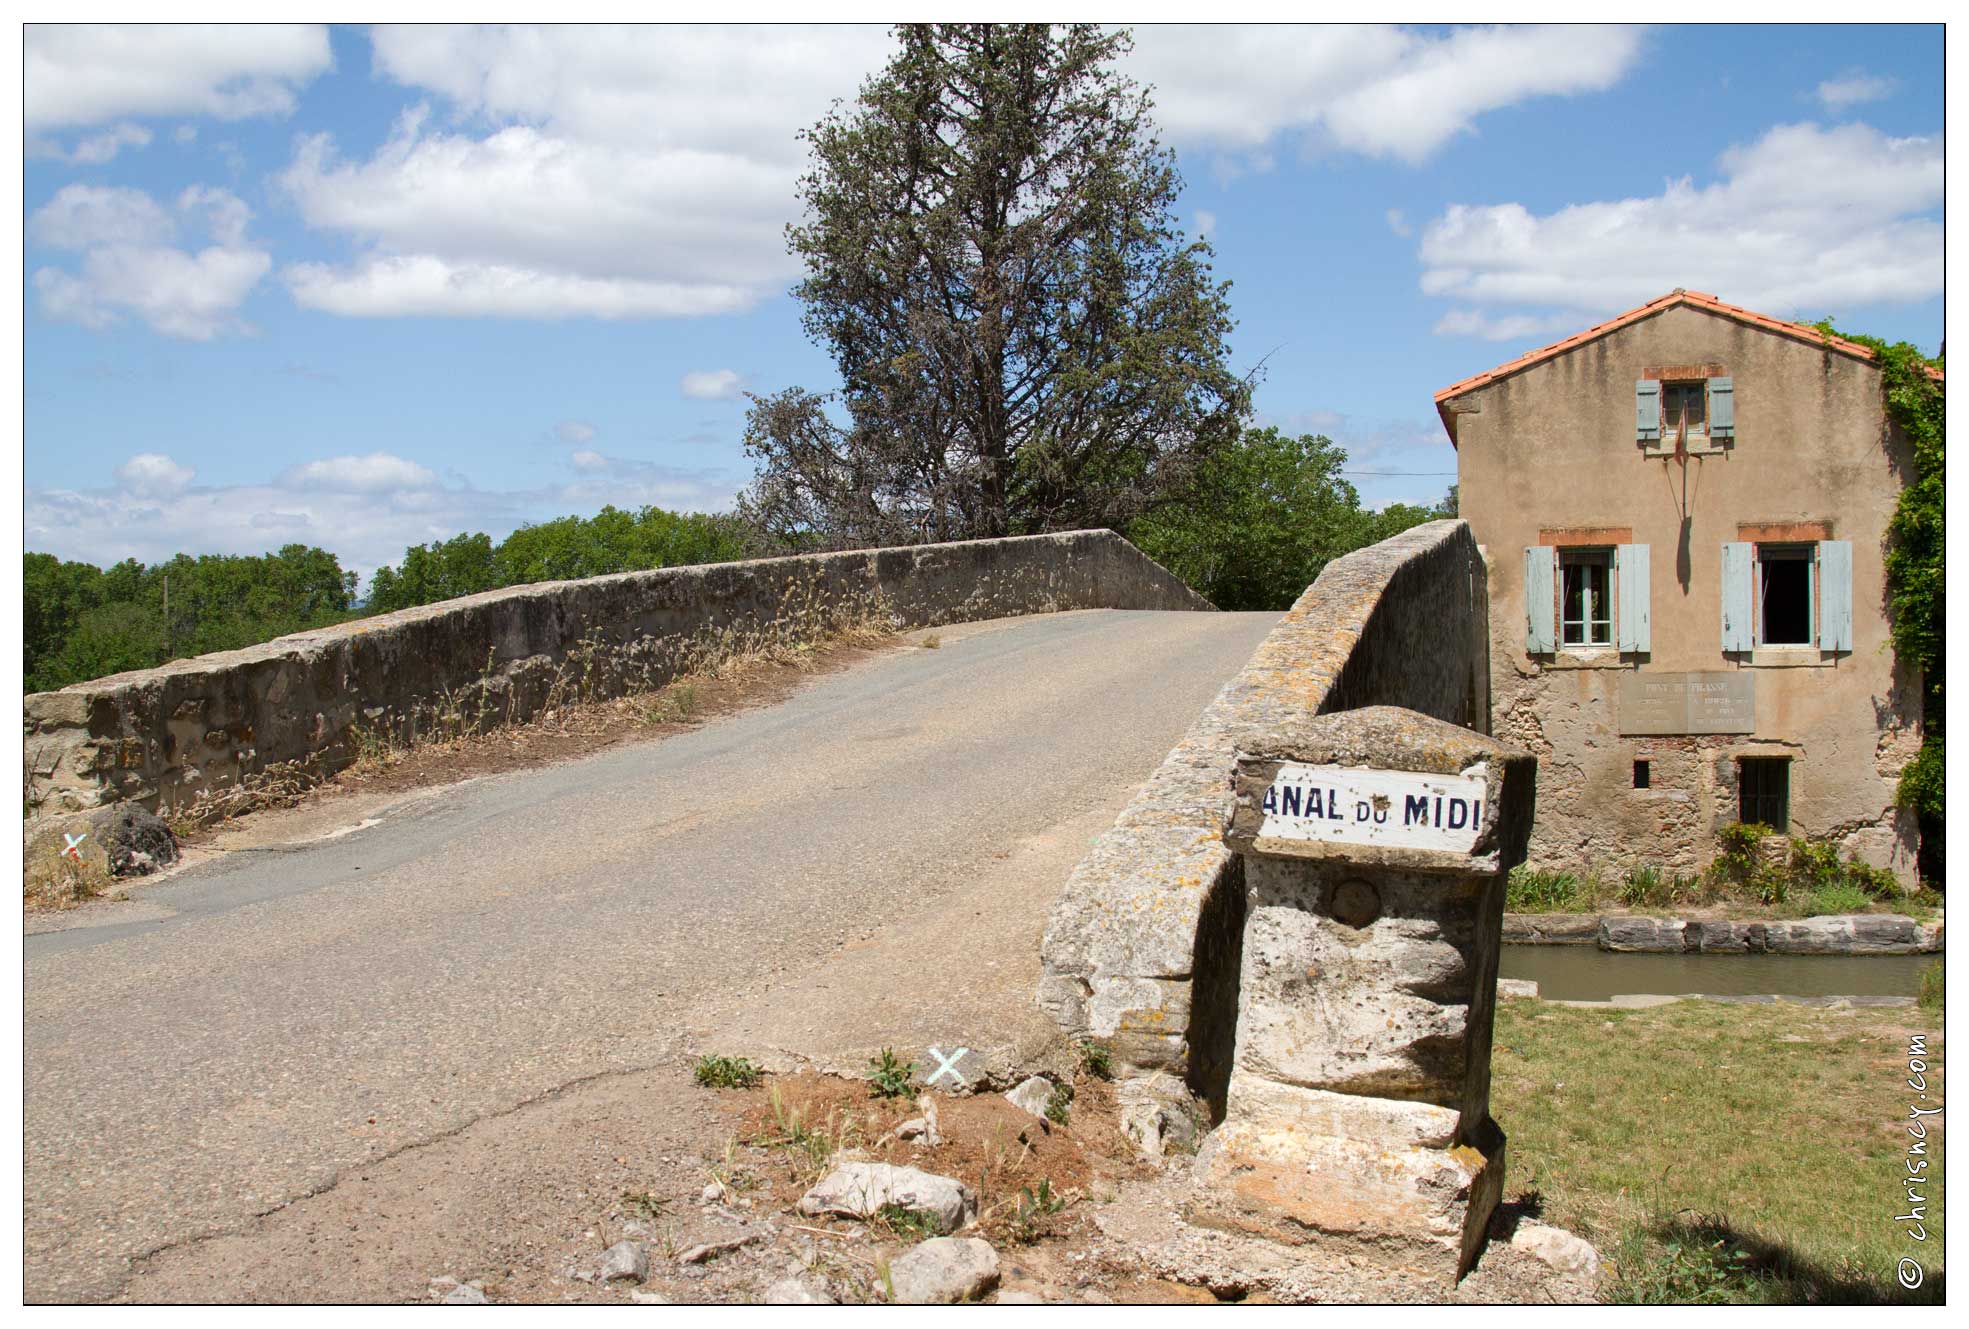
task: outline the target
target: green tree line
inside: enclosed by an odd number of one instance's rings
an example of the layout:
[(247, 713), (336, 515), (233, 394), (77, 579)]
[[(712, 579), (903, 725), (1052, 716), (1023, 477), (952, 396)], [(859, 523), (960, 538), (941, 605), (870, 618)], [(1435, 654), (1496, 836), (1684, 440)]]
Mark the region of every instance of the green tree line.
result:
[(120, 672), (154, 667), (172, 659), (248, 646), (280, 635), (342, 621), (355, 615), (356, 574), (342, 569), (334, 553), (294, 543), (265, 556), (180, 555), (148, 566), (132, 558), (107, 569), (31, 551), (24, 558), (24, 621), (25, 687), (40, 692)]
[[(519, 528), (497, 544), (480, 531), (409, 547), (398, 564), (377, 569), (365, 601), (357, 601), (357, 577), (327, 550), (295, 544), (263, 556), (180, 555), (156, 565), (127, 560), (106, 569), (37, 552), (25, 556), (24, 618), (26, 690), (40, 691), (204, 653), (241, 648), (286, 634), (512, 585), (738, 559), (789, 548), (736, 515), (673, 512), (650, 506), (633, 513), (610, 506), (592, 517), (571, 516)], [(1271, 429), (1253, 429), (1212, 453), (1180, 495), (1130, 524), (1124, 534), (1223, 609), (1286, 608), (1332, 559), (1423, 521), (1454, 514), (1454, 494), (1435, 508), (1401, 504), (1369, 511), (1340, 473), (1346, 453), (1324, 436), (1290, 437)]]
[(591, 519), (573, 516), (519, 528), (497, 545), (483, 532), (410, 547), (399, 564), (378, 569), (365, 602), (357, 601), (357, 575), (326, 550), (296, 544), (262, 556), (180, 554), (157, 565), (128, 559), (107, 569), (33, 552), (24, 558), (24, 672), (27, 691), (42, 691), (191, 656), (250, 646), (276, 637), (356, 618), (518, 584), (740, 558), (754, 551), (747, 529), (733, 516), (673, 513), (653, 506), (632, 514), (607, 506)]

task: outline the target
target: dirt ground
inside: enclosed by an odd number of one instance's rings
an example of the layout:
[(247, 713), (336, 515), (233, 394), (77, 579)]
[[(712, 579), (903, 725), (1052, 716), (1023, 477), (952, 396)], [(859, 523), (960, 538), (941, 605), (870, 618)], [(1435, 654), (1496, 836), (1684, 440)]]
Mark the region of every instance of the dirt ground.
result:
[[(1427, 1290), (1384, 1288), (1356, 1268), (1322, 1266), (1310, 1258), (1174, 1223), (1188, 1157), (1175, 1154), (1160, 1167), (1139, 1159), (1117, 1126), (1112, 1085), (1082, 1073), (1065, 1125), (1042, 1122), (995, 1093), (932, 1097), (941, 1143), (896, 1140), (894, 1126), (922, 1112), (922, 1099), (873, 1097), (868, 1082), (808, 1073), (769, 1077), (752, 1089), (701, 1089), (683, 1060), (659, 1068), (585, 1083), (364, 1167), (328, 1188), (266, 1213), (246, 1230), (180, 1244), (142, 1260), (116, 1300), (123, 1303), (205, 1302), (247, 1288), (255, 1304), (440, 1302), (459, 1284), (473, 1284), (493, 1303), (762, 1303), (774, 1285), (791, 1278), (844, 1304), (883, 1300), (883, 1267), (919, 1236), (878, 1222), (800, 1216), (797, 1201), (832, 1164), (854, 1158), (911, 1166), (964, 1181), (979, 1196), (979, 1221), (963, 1234), (988, 1240), (1000, 1256), (1000, 1286), (984, 1299), (1036, 1299), (1053, 1303), (1141, 1304), (1410, 1299)], [(1573, 1301), (1589, 1295), (1499, 1239), (1451, 1297), (1455, 1301)], [(650, 1257), (647, 1281), (596, 1282), (592, 1276), (605, 1249), (624, 1239), (644, 1244)], [(701, 1263), (680, 1259), (697, 1244), (746, 1242)], [(1037, 1212), (1036, 1195), (1054, 1196), (1058, 1212)], [(828, 1142), (818, 1150), (794, 1142), (815, 1136)]]

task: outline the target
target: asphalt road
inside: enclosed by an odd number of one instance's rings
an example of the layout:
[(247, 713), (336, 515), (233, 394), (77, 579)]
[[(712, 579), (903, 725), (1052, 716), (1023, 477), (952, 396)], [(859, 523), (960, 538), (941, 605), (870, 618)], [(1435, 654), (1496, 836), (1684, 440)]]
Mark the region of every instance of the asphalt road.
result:
[[(143, 1256), (230, 1231), (332, 1186), (349, 1171), (594, 1077), (650, 1066), (685, 1045), (763, 1029), (761, 1014), (823, 992), (787, 1026), (817, 1049), (855, 1045), (857, 1002), (887, 1010), (923, 1007), (988, 953), (1009, 955), (994, 999), (1029, 1004), (1033, 941), (1067, 869), (1262, 639), (1277, 616), (1087, 611), (945, 630), (941, 649), (898, 650), (815, 680), (790, 699), (670, 738), (550, 768), (463, 782), (339, 837), (235, 853), (185, 872), (78, 927), (25, 938), (25, 1285), (30, 1301), (114, 1296)], [(745, 1007), (752, 1024), (719, 1023)]]

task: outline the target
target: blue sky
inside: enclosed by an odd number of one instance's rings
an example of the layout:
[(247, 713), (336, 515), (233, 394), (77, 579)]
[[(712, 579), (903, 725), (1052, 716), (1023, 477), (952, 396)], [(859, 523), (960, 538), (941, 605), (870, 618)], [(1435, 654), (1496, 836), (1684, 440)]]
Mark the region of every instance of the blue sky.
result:
[[(414, 542), (616, 505), (723, 508), (751, 473), (740, 447), (746, 390), (833, 386), (828, 360), (801, 335), (780, 228), (796, 214), (797, 134), (885, 60), (883, 29), (312, 29), (266, 25), (224, 30), (29, 27), (25, 39), (25, 547), (96, 562), (319, 543), (366, 575)], [(1434, 390), (1681, 285), (1777, 316), (1817, 319), (1934, 349), (1942, 336), (1942, 40), (1940, 27), (1249, 28), (1140, 28), (1127, 71), (1156, 88), (1157, 119), (1187, 178), (1181, 218), (1209, 236), (1231, 290), (1238, 367), (1267, 360), (1258, 421), (1339, 438), (1370, 503), (1436, 498), (1455, 465), (1430, 403)]]

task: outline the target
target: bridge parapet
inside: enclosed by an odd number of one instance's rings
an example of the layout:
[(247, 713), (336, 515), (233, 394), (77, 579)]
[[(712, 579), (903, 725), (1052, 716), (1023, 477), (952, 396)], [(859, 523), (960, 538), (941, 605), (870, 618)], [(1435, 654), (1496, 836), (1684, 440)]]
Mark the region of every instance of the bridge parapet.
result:
[(612, 667), (587, 682), (590, 697), (661, 685), (690, 664), (688, 644), (711, 632), (764, 633), (799, 616), (877, 615), (900, 629), (1080, 608), (1211, 610), (1211, 605), (1117, 534), (1101, 530), (690, 566), (513, 587), (382, 615), (24, 698), (29, 836), (106, 805), (134, 801), (160, 811), (184, 806), (283, 764), (305, 762), (317, 776), (351, 763), (360, 731), (398, 731), (463, 690), (507, 720), (524, 720), (555, 701), (554, 683), (570, 663), (605, 653)]
[(1222, 840), (1231, 808), (1235, 748), (1241, 735), (1292, 730), (1313, 716), (1375, 705), (1397, 706), (1480, 732), (1489, 732), (1488, 599), (1484, 560), (1465, 521), (1429, 522), (1327, 566), (1074, 871), (1051, 915), (1042, 946), (1041, 1004), (1071, 1036), (1110, 1040), (1117, 1064), (1134, 1083), (1124, 1086), (1124, 1125), (1153, 1153), (1166, 1132), (1192, 1130), (1168, 1091), (1186, 1089), (1204, 1099), (1221, 1119), (1230, 1078), (1246, 895), (1242, 861)]

